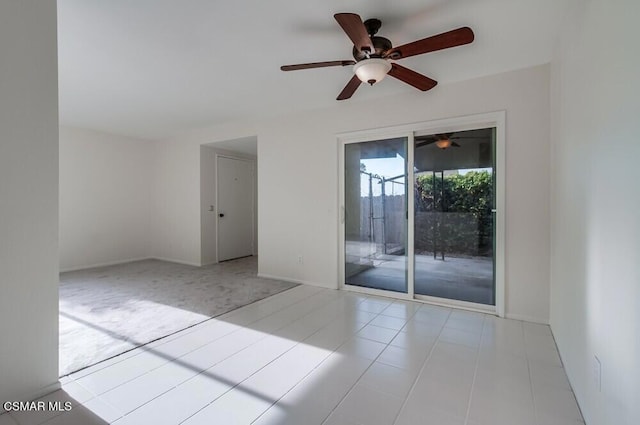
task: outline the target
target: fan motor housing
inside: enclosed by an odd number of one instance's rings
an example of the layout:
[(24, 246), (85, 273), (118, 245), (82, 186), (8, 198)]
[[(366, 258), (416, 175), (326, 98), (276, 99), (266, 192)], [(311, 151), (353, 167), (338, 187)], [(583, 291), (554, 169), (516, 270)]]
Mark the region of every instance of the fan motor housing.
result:
[(380, 58), (384, 52), (392, 48), (392, 44), (390, 40), (386, 38), (378, 36), (372, 36), (371, 38), (375, 51), (370, 53), (367, 57), (367, 52), (361, 51), (354, 46), (353, 49), (353, 56), (356, 61), (360, 61), (369, 58)]

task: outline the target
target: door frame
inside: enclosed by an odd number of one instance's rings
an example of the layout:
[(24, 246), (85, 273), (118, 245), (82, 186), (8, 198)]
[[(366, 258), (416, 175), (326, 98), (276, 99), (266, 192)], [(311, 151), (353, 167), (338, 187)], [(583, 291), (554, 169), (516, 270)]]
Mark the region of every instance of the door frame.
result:
[(238, 160), (250, 163), (252, 175), (251, 177), (252, 185), (252, 205), (251, 209), (252, 217), (252, 237), (251, 246), (252, 255), (256, 255), (256, 217), (256, 161), (249, 158), (227, 154), (215, 153), (215, 206), (215, 222), (216, 252), (216, 263), (220, 262), (219, 258), (220, 248), (219, 217), (220, 210), (219, 197), (220, 190), (219, 167), (219, 159), (222, 158)]
[[(339, 215), (337, 220), (338, 236), (338, 277), (339, 289), (406, 300), (418, 301), (451, 307), (493, 313), (501, 317), (505, 317), (505, 268), (506, 186), (505, 172), (506, 168), (506, 111), (493, 112), (420, 122), (389, 127), (341, 133), (336, 134), (338, 155), (338, 207)], [(414, 132), (431, 131), (435, 133), (444, 133), (480, 129), (494, 126), (496, 130), (495, 151), (495, 169), (496, 183), (495, 206), (496, 211), (495, 230), (495, 306), (488, 306), (480, 304), (414, 294), (414, 214), (408, 214), (407, 225), (407, 268), (408, 290), (406, 294), (345, 284), (345, 231), (344, 148), (346, 144), (400, 137), (407, 137), (407, 211), (414, 211), (415, 201), (413, 194), (415, 185), (414, 166)]]

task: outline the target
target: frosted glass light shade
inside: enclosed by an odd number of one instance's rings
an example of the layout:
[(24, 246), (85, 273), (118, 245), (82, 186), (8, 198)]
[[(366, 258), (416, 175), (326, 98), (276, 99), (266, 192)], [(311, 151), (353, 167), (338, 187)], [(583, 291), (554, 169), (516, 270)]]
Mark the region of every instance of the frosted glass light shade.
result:
[(440, 139), (435, 142), (436, 146), (441, 149), (445, 149), (451, 146), (452, 143), (450, 139)]
[(369, 59), (366, 59), (359, 62), (354, 65), (354, 72), (361, 81), (372, 85), (375, 83), (380, 81), (384, 78), (391, 68), (391, 63), (385, 59), (377, 58), (373, 58)]

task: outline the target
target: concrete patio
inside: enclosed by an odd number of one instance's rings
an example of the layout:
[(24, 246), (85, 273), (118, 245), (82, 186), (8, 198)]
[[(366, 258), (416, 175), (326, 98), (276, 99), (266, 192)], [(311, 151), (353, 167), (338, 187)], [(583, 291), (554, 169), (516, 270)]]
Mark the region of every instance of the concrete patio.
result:
[[(416, 255), (415, 268), (415, 293), (418, 294), (490, 305), (495, 305), (493, 270), (493, 259), (489, 257), (480, 257), (464, 258), (448, 256), (443, 260), (439, 257), (435, 260), (432, 255)], [(347, 277), (347, 283), (354, 285), (399, 292), (406, 292), (407, 288), (406, 277), (406, 257), (394, 255), (380, 255), (373, 262), (373, 266), (352, 276)]]

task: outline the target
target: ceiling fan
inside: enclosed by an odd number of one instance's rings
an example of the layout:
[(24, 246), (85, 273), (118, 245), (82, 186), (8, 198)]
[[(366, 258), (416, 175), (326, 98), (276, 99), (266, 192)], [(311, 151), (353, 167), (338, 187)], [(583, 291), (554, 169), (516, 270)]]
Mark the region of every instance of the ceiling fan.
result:
[(281, 66), (281, 71), (290, 71), (304, 69), (338, 66), (348, 66), (353, 65), (354, 75), (338, 96), (336, 100), (345, 100), (351, 97), (363, 81), (372, 85), (381, 80), (388, 74), (422, 91), (427, 91), (436, 86), (438, 82), (392, 61), (471, 43), (474, 39), (474, 32), (468, 27), (463, 27), (396, 47), (393, 47), (391, 41), (386, 38), (375, 35), (382, 25), (380, 19), (369, 19), (363, 22), (359, 15), (352, 13), (338, 13), (333, 16), (346, 34), (354, 44), (352, 53), (355, 60), (342, 60)]
[(459, 144), (453, 140), (466, 139), (482, 139), (487, 136), (454, 136), (455, 133), (443, 133), (439, 134), (424, 136), (417, 136), (413, 138), (416, 144), (416, 148), (429, 145), (435, 143), (436, 146), (441, 149), (446, 149), (450, 147), (460, 147), (460, 144)]

